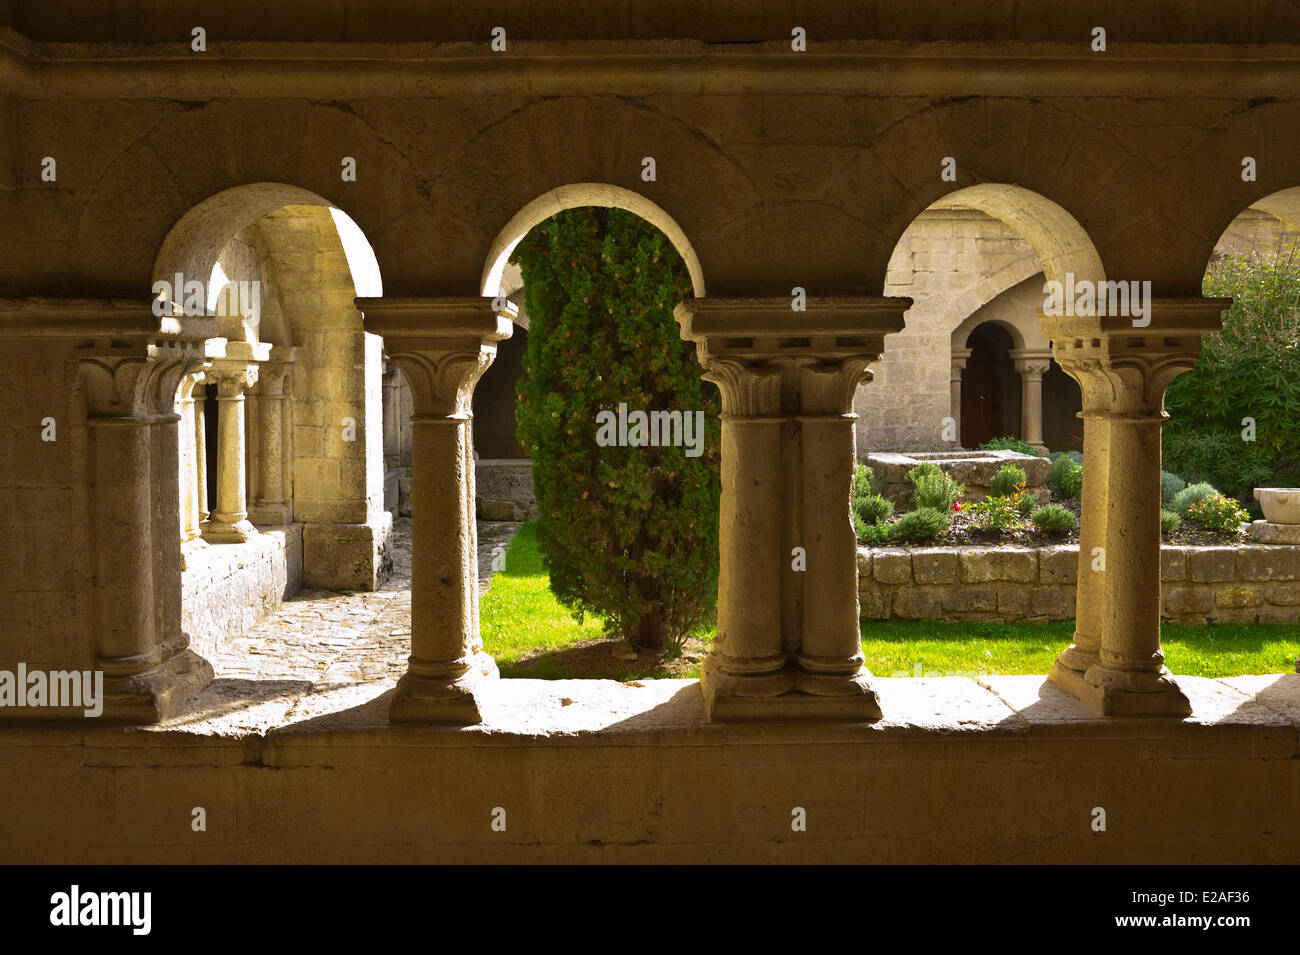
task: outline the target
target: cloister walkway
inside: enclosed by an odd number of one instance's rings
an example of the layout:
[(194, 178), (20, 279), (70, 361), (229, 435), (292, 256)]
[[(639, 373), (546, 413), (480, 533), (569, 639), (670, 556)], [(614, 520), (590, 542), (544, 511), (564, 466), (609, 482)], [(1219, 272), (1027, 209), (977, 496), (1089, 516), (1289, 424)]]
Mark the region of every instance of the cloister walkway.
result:
[[(392, 688), (405, 671), (410, 643), (411, 520), (403, 517), (395, 521), (391, 550), (394, 569), (378, 591), (343, 593), (306, 588), (284, 602), (280, 609), (224, 644), (212, 661), (217, 679), (160, 727), (223, 734), (262, 730), (339, 708), (341, 693), (349, 701), (376, 696)], [(521, 525), (507, 522), (478, 522), (479, 590), (480, 598), (491, 584), (494, 547), (507, 546)]]

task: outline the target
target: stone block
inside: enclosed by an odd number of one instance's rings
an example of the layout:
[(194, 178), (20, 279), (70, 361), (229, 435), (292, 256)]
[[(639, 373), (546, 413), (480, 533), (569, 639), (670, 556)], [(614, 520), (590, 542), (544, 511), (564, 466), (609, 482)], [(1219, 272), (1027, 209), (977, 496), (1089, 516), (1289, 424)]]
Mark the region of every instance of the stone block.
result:
[(1248, 529), (1248, 533), (1252, 539), (1262, 544), (1276, 545), (1281, 544), (1300, 545), (1300, 525), (1291, 525), (1271, 523), (1265, 520), (1257, 520), (1252, 522)]
[(893, 596), (893, 608), (895, 616), (906, 619), (936, 619), (942, 615), (939, 595), (932, 590), (913, 587), (898, 589)]
[(1062, 619), (1072, 616), (1074, 612), (1074, 603), (1062, 587), (1053, 585), (1044, 585), (1033, 588), (1031, 599), (1031, 607), (1034, 614), (1048, 617), (1052, 619)]
[(959, 559), (957, 553), (949, 549), (919, 549), (912, 553), (912, 570), (915, 581), (919, 584), (941, 584), (954, 583), (957, 579)]
[(1236, 579), (1244, 581), (1287, 581), (1300, 579), (1300, 547), (1289, 547), (1273, 545), (1244, 545), (1236, 553)]
[(868, 585), (859, 589), (860, 616), (862, 619), (881, 620), (889, 619), (891, 615), (892, 597), (891, 592), (871, 586), (869, 582)]
[(1235, 586), (1222, 589), (1217, 592), (1214, 599), (1215, 606), (1221, 609), (1237, 609), (1257, 607), (1263, 603), (1263, 598), (1258, 591), (1242, 586)]
[(960, 580), (966, 583), (978, 583), (1003, 580), (1026, 583), (1036, 582), (1038, 574), (1037, 552), (1032, 548), (991, 548), (987, 549), (968, 549), (960, 552)]
[(872, 567), (874, 579), (882, 583), (895, 584), (907, 584), (912, 582), (911, 565), (911, 556), (907, 551), (896, 549), (883, 549), (874, 551), (872, 558)]
[(1187, 548), (1163, 546), (1161, 550), (1161, 582), (1176, 582), (1186, 580), (1188, 569)]
[(339, 591), (376, 590), (381, 574), (381, 560), (391, 538), (392, 515), (382, 511), (374, 524), (314, 523), (305, 525), (303, 529), (303, 562), (302, 577), (304, 586)]
[(860, 547), (857, 552), (857, 566), (859, 579), (863, 580), (871, 577), (871, 551), (865, 548)]
[(983, 611), (994, 611), (997, 607), (998, 593), (993, 587), (983, 586), (956, 588), (943, 596), (943, 610), (949, 613), (965, 613)]
[(1263, 589), (1263, 595), (1270, 604), (1287, 607), (1300, 605), (1300, 584), (1286, 583)]
[(1039, 554), (1039, 581), (1045, 584), (1077, 583), (1078, 561), (1078, 545), (1053, 545), (1040, 549)]
[(1031, 593), (1029, 587), (1017, 584), (1007, 583), (996, 586), (997, 602), (997, 612), (1005, 619), (1021, 619), (1029, 615), (1031, 598)]
[(1182, 617), (1207, 613), (1214, 607), (1214, 597), (1211, 588), (1194, 586), (1176, 586), (1163, 589), (1163, 602), (1165, 611), (1171, 616)]
[(1190, 561), (1191, 581), (1202, 582), (1221, 582), (1233, 580), (1235, 571), (1235, 556), (1236, 548), (1225, 546), (1210, 546), (1190, 549)]

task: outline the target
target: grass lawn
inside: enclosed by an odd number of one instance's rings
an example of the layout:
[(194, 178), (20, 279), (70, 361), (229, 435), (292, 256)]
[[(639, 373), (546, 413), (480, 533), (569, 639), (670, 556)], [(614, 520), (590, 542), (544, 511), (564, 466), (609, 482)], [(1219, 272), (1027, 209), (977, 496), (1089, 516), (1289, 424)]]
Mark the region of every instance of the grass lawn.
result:
[[(480, 606), (481, 630), (486, 650), (497, 660), (503, 676), (549, 679), (592, 677), (621, 680), (699, 677), (699, 661), (711, 642), (713, 630), (696, 633), (678, 658), (646, 657), (631, 662), (612, 659), (599, 620), (588, 619), (580, 626), (554, 598), (537, 548), (533, 523), (525, 524), (508, 549), (504, 570), (497, 574)], [(862, 623), (863, 646), (867, 667), (878, 677), (930, 675), (1046, 674), (1057, 654), (1070, 642), (1074, 622), (1030, 623), (953, 623), (896, 621)], [(1258, 624), (1199, 627), (1165, 624), (1161, 632), (1167, 665), (1176, 674), (1212, 677), (1293, 672), (1300, 645), (1300, 627)]]

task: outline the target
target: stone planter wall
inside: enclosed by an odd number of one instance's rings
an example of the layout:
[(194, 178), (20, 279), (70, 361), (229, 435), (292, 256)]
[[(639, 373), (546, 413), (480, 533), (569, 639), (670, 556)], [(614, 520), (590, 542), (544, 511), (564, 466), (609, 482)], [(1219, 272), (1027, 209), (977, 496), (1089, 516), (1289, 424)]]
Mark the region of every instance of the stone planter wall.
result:
[[(861, 613), (862, 619), (986, 620), (1056, 620), (1074, 617), (1078, 551), (1077, 544), (1044, 547), (860, 548), (858, 554)], [(1176, 623), (1263, 622), (1300, 623), (1300, 546), (1244, 544), (1237, 546), (1164, 546), (1161, 553), (1162, 617)]]

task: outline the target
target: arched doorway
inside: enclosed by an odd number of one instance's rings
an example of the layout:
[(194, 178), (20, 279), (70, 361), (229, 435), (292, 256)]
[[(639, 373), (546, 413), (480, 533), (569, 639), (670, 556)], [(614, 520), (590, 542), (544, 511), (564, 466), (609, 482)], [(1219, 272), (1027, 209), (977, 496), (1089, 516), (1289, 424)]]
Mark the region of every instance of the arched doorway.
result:
[(986, 322), (976, 327), (965, 342), (969, 352), (961, 383), (961, 445), (972, 449), (995, 437), (1019, 434), (1020, 408), (1020, 378), (1014, 366), (1010, 352), (1014, 345), (1011, 335), (995, 324)]

